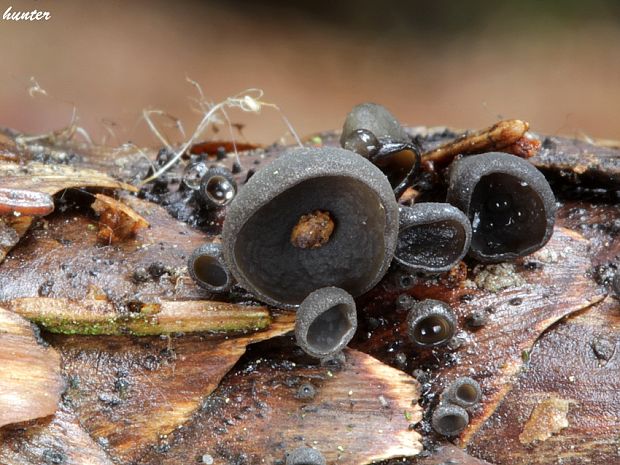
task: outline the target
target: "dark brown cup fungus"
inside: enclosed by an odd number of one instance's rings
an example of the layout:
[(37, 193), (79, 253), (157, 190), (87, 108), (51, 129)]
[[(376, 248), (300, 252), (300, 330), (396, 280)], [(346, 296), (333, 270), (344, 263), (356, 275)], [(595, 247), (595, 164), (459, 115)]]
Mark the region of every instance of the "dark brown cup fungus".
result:
[(337, 148), (322, 147), (297, 149), (287, 152), (252, 177), (229, 206), (223, 228), (223, 249), (224, 257), (237, 281), (258, 298), (270, 304), (291, 308), (298, 305), (314, 290), (329, 286), (340, 287), (354, 296), (358, 296), (373, 287), (385, 274), (392, 259), (398, 230), (398, 207), (390, 186), (384, 175), (371, 163), (349, 151)]
[(448, 402), (459, 406), (463, 408), (471, 408), (480, 402), (482, 396), (482, 392), (479, 384), (473, 379), (469, 377), (460, 377), (450, 384), (444, 393), (444, 400)]
[(394, 260), (411, 272), (438, 273), (447, 271), (454, 267), (466, 254), (470, 246), (472, 233), (469, 220), (460, 210), (448, 204), (427, 202), (416, 204), (411, 207), (401, 207), (399, 216), (400, 228)]
[(188, 261), (188, 270), (190, 275), (199, 286), (213, 293), (227, 293), (235, 282), (225, 263), (222, 256), (222, 249), (220, 243), (207, 243), (195, 249)]
[(456, 330), (456, 318), (450, 306), (443, 302), (430, 299), (414, 303), (407, 317), (408, 333), (410, 340), (417, 346), (423, 348), (434, 347), (447, 344), (454, 335)]
[(295, 396), (297, 399), (304, 400), (309, 400), (313, 399), (316, 395), (316, 389), (313, 384), (309, 383), (302, 383), (299, 387)]
[(448, 202), (462, 210), (469, 218), (472, 223), (472, 238), (470, 255), (481, 262), (499, 262), (530, 254), (545, 245), (551, 236), (555, 219), (556, 203), (554, 195), (544, 176), (528, 161), (506, 153), (494, 152), (466, 157), (452, 164), (449, 177)]
[(406, 141), (410, 139), (399, 122), (384, 106), (373, 103), (363, 103), (354, 107), (347, 116), (344, 123), (340, 140), (341, 146), (345, 146), (348, 140), (351, 136), (355, 137), (355, 131), (362, 129), (368, 131), (377, 139), (388, 139), (394, 141)]
[(434, 430), (438, 433), (445, 436), (456, 436), (466, 428), (469, 422), (469, 416), (467, 411), (457, 405), (442, 403), (434, 410), (431, 421)]
[(352, 338), (357, 328), (357, 316), (355, 303), (351, 295), (341, 289), (333, 287), (327, 287), (312, 292), (301, 304), (297, 312), (295, 328), (295, 334), (297, 343), (305, 352), (314, 357), (323, 359), (335, 356), (345, 347)]
[(235, 197), (237, 192), (237, 185), (232, 174), (227, 168), (219, 166), (214, 166), (209, 168), (201, 179), (199, 191), (202, 199), (208, 209), (215, 209), (222, 208), (230, 204)]
[(326, 465), (326, 461), (322, 454), (318, 450), (308, 447), (300, 447), (286, 454), (286, 465)]
[(398, 198), (411, 182), (418, 168), (420, 160), (419, 150), (393, 115), (383, 106), (371, 103), (365, 103), (354, 107), (345, 120), (340, 141), (342, 147), (355, 152), (371, 161), (385, 173), (394, 189), (395, 194)]

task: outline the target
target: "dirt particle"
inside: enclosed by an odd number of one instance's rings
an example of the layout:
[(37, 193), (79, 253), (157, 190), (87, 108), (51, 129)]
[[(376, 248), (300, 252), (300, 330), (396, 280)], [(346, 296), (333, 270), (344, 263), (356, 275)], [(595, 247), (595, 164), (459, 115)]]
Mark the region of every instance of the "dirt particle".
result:
[(66, 455), (60, 451), (52, 449), (44, 449), (42, 456), (43, 462), (48, 465), (60, 465), (66, 463)]
[(290, 241), (293, 246), (304, 249), (309, 249), (320, 248), (328, 242), (334, 230), (335, 224), (329, 212), (318, 210), (302, 216), (292, 230)]
[(214, 461), (213, 457), (209, 454), (203, 454), (201, 457), (201, 463), (208, 465), (212, 465), (214, 462)]
[(478, 328), (484, 326), (488, 323), (489, 317), (487, 313), (483, 311), (475, 311), (466, 316), (466, 323), (469, 327), (474, 328)]
[(159, 278), (165, 274), (167, 273), (171, 275), (170, 270), (168, 266), (161, 262), (154, 262), (149, 265), (148, 269), (148, 273), (154, 278)]
[(54, 285), (54, 281), (50, 280), (48, 280), (41, 284), (41, 285), (38, 290), (38, 293), (40, 297), (46, 297), (50, 295), (52, 291)]

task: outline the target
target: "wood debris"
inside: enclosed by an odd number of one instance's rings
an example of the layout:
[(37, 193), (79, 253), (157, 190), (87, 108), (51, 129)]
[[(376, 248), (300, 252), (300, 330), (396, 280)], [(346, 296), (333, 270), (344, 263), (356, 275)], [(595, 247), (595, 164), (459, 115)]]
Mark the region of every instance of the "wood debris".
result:
[(24, 319), (1, 307), (0, 309), (0, 427), (8, 424), (21, 422), (51, 415), (56, 411), (64, 386), (64, 382), (60, 374), (60, 357), (54, 349), (43, 346), (36, 338), (30, 323)]
[[(138, 188), (116, 180), (108, 175), (95, 170), (55, 164), (51, 165), (33, 162), (23, 165), (17, 163), (0, 160), (0, 215), (5, 215), (4, 225), (0, 225), (0, 229), (7, 227), (7, 223), (14, 222), (15, 214), (21, 220), (17, 228), (8, 223), (20, 239), (25, 233), (33, 220), (32, 216), (43, 216), (50, 213), (55, 209), (50, 197), (61, 191), (71, 188), (82, 188), (87, 187), (117, 189), (122, 189), (135, 192)], [(0, 244), (0, 264), (13, 246)]]
[(0, 215), (19, 215), (44, 216), (54, 211), (54, 203), (50, 194), (22, 189), (0, 188)]
[(95, 200), (91, 207), (99, 216), (99, 227), (98, 238), (101, 243), (106, 244), (116, 243), (135, 236), (139, 230), (148, 227), (150, 223), (121, 201), (102, 194), (95, 194)]
[(80, 424), (76, 416), (62, 405), (53, 417), (0, 429), (0, 463), (14, 465), (46, 465), (51, 464), (74, 465), (114, 465), (108, 457), (103, 445), (91, 437)]
[[(235, 372), (227, 376), (190, 423), (167, 437), (165, 451), (154, 449), (138, 462), (144, 464), (166, 464), (191, 463), (195, 456), (207, 453), (213, 456), (217, 462), (230, 463), (240, 460), (249, 465), (277, 462), (284, 459), (286, 452), (303, 445), (316, 448), (322, 453), (328, 463), (337, 463), (345, 465), (362, 465), (395, 458), (416, 456), (422, 449), (421, 437), (412, 427), (421, 420), (421, 410), (417, 403), (420, 392), (419, 384), (407, 374), (390, 367), (367, 355), (353, 350), (344, 350), (346, 361), (341, 368), (320, 365), (294, 353), (294, 349), (288, 343), (257, 359), (250, 359)], [(299, 391), (309, 382), (316, 389), (312, 398), (300, 398)]]
[(53, 333), (96, 335), (125, 335), (144, 336), (176, 333), (254, 331), (266, 328), (271, 322), (271, 315), (266, 307), (244, 305), (213, 301), (160, 301), (156, 303), (136, 304), (125, 314), (119, 313), (111, 302), (105, 299), (88, 299), (77, 301), (61, 298), (27, 297), (13, 300), (5, 303), (8, 308)]
[[(75, 336), (53, 335), (47, 339), (62, 356), (63, 375), (70, 381), (64, 399), (86, 432), (100, 444), (105, 444), (105, 450), (115, 463), (132, 463), (138, 460), (151, 445), (157, 445), (161, 439), (183, 425), (202, 408), (207, 397), (218, 385), (221, 379), (245, 352), (247, 345), (287, 333), (293, 329), (294, 322), (291, 314), (282, 314), (266, 330), (237, 337), (191, 335), (167, 338), (153, 337), (136, 338), (101, 336)], [(0, 441), (0, 458), (18, 444), (26, 444), (28, 449), (34, 447), (27, 431), (19, 431)], [(49, 441), (70, 445), (65, 438), (57, 436), (53, 429), (46, 427), (39, 434), (47, 437)]]
[(567, 399), (562, 399), (555, 397), (550, 397), (543, 400), (536, 405), (524, 427), (522, 432), (519, 436), (519, 441), (523, 444), (529, 444), (545, 441), (554, 434), (569, 426), (569, 423), (567, 419), (570, 403)]

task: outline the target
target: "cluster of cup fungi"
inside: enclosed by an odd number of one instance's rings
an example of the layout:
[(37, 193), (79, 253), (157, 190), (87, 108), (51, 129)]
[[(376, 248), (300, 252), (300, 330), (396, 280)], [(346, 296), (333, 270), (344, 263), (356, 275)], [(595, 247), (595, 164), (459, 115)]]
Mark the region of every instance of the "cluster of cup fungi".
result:
[[(227, 207), (221, 240), (198, 248), (189, 259), (189, 273), (200, 286), (214, 293), (226, 293), (236, 284), (253, 294), (259, 300), (276, 307), (296, 309), (295, 337), (299, 346), (309, 355), (323, 360), (337, 356), (353, 337), (357, 328), (356, 298), (371, 289), (383, 278), (392, 263), (412, 274), (433, 276), (451, 270), (467, 255), (482, 263), (500, 262), (527, 255), (544, 246), (552, 234), (556, 208), (555, 197), (545, 178), (530, 162), (511, 154), (496, 152), (461, 157), (452, 162), (447, 171), (447, 194), (444, 203), (422, 202), (407, 206), (397, 201), (406, 189), (415, 184), (421, 163), (419, 147), (389, 111), (380, 105), (367, 103), (356, 106), (346, 118), (340, 142), (342, 148), (321, 146), (290, 149), (253, 175), (239, 191), (228, 171), (213, 168), (201, 175), (197, 186), (205, 202), (216, 208)], [(434, 299), (408, 303), (408, 336), (418, 348), (431, 348), (447, 344), (456, 332), (457, 320), (450, 306)], [(472, 378), (458, 378), (444, 392), (431, 420), (438, 433), (449, 436), (458, 434), (469, 423), (467, 410), (480, 402), (481, 388)]]

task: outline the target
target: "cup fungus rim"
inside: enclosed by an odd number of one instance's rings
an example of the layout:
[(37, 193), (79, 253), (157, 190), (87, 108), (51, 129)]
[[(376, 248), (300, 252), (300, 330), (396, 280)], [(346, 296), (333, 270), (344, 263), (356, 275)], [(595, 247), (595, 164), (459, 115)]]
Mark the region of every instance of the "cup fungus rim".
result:
[[(431, 422), (434, 430), (438, 433), (444, 436), (451, 437), (458, 436), (467, 426), (470, 420), (468, 412), (462, 407), (458, 405), (449, 403), (440, 403), (433, 412)], [(442, 412), (446, 412), (450, 415), (454, 415), (464, 419), (465, 425), (460, 429), (448, 432), (446, 431), (441, 431), (439, 427), (439, 414)]]
[(311, 447), (301, 446), (291, 451), (286, 453), (285, 465), (326, 465), (326, 460), (321, 452)]
[[(464, 376), (456, 379), (446, 388), (444, 395), (447, 401), (466, 409), (473, 407), (481, 401), (482, 397), (482, 391), (479, 383), (471, 377)], [(464, 400), (457, 395), (458, 390), (464, 385), (472, 386), (477, 397), (471, 402)]]

